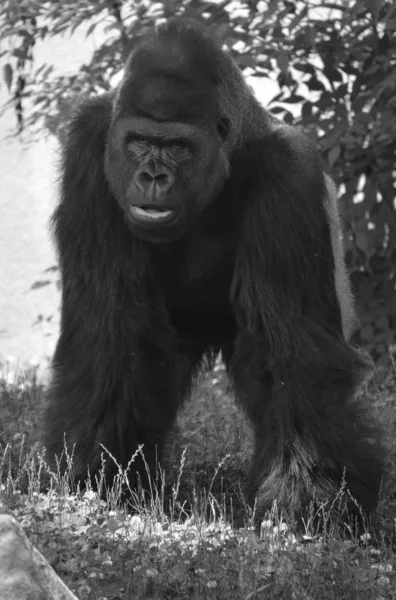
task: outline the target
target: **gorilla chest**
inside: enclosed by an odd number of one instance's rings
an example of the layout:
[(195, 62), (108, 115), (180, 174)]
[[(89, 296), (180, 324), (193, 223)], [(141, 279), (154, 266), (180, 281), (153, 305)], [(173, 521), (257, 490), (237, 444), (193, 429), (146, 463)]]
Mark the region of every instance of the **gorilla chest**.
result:
[(172, 323), (179, 334), (183, 337), (193, 338), (201, 341), (206, 344), (219, 345), (226, 343), (232, 338), (236, 329), (235, 321), (229, 297), (234, 265), (234, 252), (224, 240), (208, 239), (196, 244), (172, 248), (172, 252), (162, 256), (162, 284), (164, 297)]
[(173, 244), (165, 250), (158, 253), (157, 259), (159, 263), (157, 272), (161, 274), (161, 281), (165, 299), (168, 305), (175, 305), (198, 304), (209, 305), (227, 302), (231, 283), (235, 258), (233, 250), (225, 239), (203, 239), (189, 244)]

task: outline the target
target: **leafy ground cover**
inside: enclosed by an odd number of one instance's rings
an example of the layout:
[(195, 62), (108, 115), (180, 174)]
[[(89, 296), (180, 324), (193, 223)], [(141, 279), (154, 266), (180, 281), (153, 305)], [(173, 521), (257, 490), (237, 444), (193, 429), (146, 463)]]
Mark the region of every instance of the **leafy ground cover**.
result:
[(44, 453), (37, 442), (45, 389), (34, 369), (16, 372), (3, 365), (0, 377), (0, 478), (0, 511), (12, 513), (23, 526), (31, 540), (80, 599), (203, 599), (234, 600), (279, 599), (396, 599), (396, 544), (395, 535), (396, 501), (396, 369), (375, 372), (362, 393), (368, 394), (384, 426), (389, 475), (384, 485), (376, 522), (357, 534), (349, 533), (327, 518), (326, 507), (321, 508), (321, 523), (326, 522), (325, 533), (312, 512), (307, 515), (304, 530), (298, 532), (274, 510), (258, 527), (254, 525), (254, 508), (246, 504), (244, 492), (252, 441), (250, 428), (235, 405), (223, 367), (219, 362), (212, 374), (203, 379), (180, 415), (167, 449), (167, 461), (161, 476), (152, 482), (151, 500), (138, 493), (133, 495), (133, 512), (119, 502), (124, 475), (121, 471), (113, 489), (106, 492), (106, 501), (90, 488), (84, 491), (73, 489), (70, 477), (47, 472)]

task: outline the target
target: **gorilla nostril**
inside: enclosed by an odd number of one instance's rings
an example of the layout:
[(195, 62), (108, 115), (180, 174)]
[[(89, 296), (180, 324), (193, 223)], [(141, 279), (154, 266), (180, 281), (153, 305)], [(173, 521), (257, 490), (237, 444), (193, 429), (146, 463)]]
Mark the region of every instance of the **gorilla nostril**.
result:
[(163, 185), (167, 183), (168, 179), (168, 175), (166, 173), (162, 173), (157, 175), (156, 174), (155, 179), (156, 183)]
[(153, 179), (152, 175), (149, 173), (145, 171), (143, 171), (139, 173), (137, 179), (143, 186), (146, 184), (150, 185)]
[(173, 186), (175, 182), (175, 175), (168, 169), (162, 168), (157, 171), (150, 167), (142, 167), (135, 173), (135, 182), (138, 189), (143, 192), (147, 192), (154, 183), (158, 191), (161, 194), (168, 192)]

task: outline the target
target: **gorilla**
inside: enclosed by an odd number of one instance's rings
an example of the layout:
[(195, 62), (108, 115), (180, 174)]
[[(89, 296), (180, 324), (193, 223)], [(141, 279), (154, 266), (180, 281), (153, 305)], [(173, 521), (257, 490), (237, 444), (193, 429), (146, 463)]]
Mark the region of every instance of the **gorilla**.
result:
[[(65, 446), (74, 450), (74, 474), (79, 481), (100, 471), (102, 444), (124, 468), (140, 444), (150, 470), (154, 470), (178, 411), (202, 365), (210, 366), (221, 351), (237, 399), (251, 421), (255, 440), (249, 491), (262, 515), (273, 504), (298, 516), (313, 499), (324, 503), (344, 486), (367, 514), (376, 507), (384, 466), (379, 432), (364, 401), (355, 394), (367, 371), (367, 361), (350, 343), (357, 323), (344, 259), (335, 187), (324, 169), (314, 144), (299, 130), (277, 120), (259, 104), (237, 66), (199, 22), (175, 18), (160, 23), (140, 38), (128, 60), (118, 89), (81, 102), (70, 124), (62, 157), (61, 198), (52, 220), (63, 282), (61, 330), (53, 360), (53, 373), (44, 420), (43, 440), (52, 466)], [(149, 488), (144, 461), (138, 457), (130, 468), (130, 484)], [(119, 469), (108, 460), (106, 475), (109, 484)]]

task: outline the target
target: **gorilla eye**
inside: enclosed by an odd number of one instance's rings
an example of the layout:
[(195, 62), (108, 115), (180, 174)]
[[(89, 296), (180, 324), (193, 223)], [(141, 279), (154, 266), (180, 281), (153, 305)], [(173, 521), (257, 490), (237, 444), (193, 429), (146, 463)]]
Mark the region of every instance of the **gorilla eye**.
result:
[(140, 134), (139, 134), (132, 132), (128, 132), (125, 138), (126, 145), (127, 144), (134, 142), (147, 142), (147, 138)]
[(177, 150), (185, 150), (189, 147), (188, 146), (184, 141), (176, 141), (172, 143), (172, 147), (176, 149)]
[(217, 131), (220, 137), (223, 141), (225, 140), (228, 134), (229, 130), (229, 120), (224, 117), (223, 117), (218, 120), (217, 125)]

